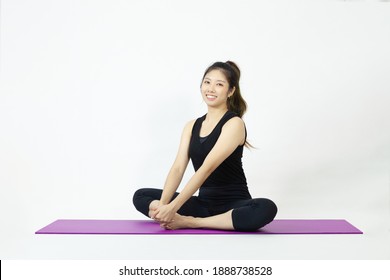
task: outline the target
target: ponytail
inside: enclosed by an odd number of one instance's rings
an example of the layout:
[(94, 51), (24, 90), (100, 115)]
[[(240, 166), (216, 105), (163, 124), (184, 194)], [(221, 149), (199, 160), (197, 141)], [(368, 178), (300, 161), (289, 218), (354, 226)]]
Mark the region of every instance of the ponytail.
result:
[(234, 86), (235, 90), (233, 94), (229, 99), (228, 104), (228, 110), (232, 111), (236, 113), (241, 117), (244, 115), (247, 109), (247, 104), (243, 98), (241, 94), (240, 87), (239, 88), (240, 71), (238, 67), (235, 63), (231, 61), (227, 61), (226, 64), (228, 64), (232, 69), (235, 73), (237, 77), (235, 85), (229, 87), (232, 89), (233, 87)]

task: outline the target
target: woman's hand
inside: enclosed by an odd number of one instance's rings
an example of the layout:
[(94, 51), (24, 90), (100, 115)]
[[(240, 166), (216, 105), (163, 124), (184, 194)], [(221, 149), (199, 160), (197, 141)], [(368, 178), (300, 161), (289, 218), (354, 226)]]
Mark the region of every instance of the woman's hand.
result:
[(158, 206), (156, 210), (153, 212), (152, 219), (156, 220), (157, 221), (162, 225), (164, 225), (172, 221), (176, 213), (176, 211), (172, 205), (173, 204), (165, 204), (167, 205), (162, 205)]

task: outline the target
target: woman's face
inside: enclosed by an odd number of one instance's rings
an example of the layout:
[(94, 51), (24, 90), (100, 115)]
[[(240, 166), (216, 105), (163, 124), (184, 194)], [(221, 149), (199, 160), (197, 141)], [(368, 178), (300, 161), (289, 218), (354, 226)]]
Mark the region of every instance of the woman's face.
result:
[(206, 74), (202, 82), (201, 89), (202, 97), (205, 102), (208, 106), (215, 107), (227, 106), (227, 100), (232, 94), (234, 92), (229, 90), (229, 84), (225, 76), (222, 71), (218, 70), (212, 70)]

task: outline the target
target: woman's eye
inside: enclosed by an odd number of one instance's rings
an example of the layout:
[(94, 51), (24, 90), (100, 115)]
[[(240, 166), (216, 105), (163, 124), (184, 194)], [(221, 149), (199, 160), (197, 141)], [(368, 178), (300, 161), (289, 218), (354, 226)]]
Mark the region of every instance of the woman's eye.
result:
[(209, 84), (211, 82), (207, 81), (204, 81), (205, 84)]

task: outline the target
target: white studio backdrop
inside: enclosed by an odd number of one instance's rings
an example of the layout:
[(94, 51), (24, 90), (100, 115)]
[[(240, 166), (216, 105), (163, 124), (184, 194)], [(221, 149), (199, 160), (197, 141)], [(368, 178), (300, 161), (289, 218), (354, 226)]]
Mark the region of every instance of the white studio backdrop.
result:
[[(388, 184), (390, 148), (390, 54), (390, 7), (383, 3), (367, 5), (337, 2), (299, 5), (289, 2), (275, 4), (259, 1), (140, 1), (51, 1), (1, 0), (0, 175), (0, 206), (4, 232), (6, 228), (35, 230), (58, 218), (137, 219), (142, 217), (133, 209), (131, 198), (136, 189), (142, 187), (162, 187), (167, 173), (175, 157), (182, 129), (186, 122), (205, 113), (199, 90), (200, 80), (206, 67), (215, 61), (234, 60), (242, 69), (241, 90), (250, 107), (244, 118), (249, 133), (248, 139), (257, 149), (244, 152), (244, 165), (252, 195), (272, 198), (279, 206), (279, 217), (334, 217), (325, 213), (331, 209), (335, 218), (343, 218), (375, 205), (389, 204), (389, 189), (374, 187)], [(183, 182), (192, 174), (190, 165)], [(356, 188), (354, 182), (363, 182), (362, 189)]]

